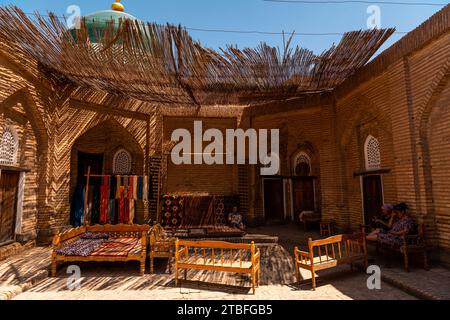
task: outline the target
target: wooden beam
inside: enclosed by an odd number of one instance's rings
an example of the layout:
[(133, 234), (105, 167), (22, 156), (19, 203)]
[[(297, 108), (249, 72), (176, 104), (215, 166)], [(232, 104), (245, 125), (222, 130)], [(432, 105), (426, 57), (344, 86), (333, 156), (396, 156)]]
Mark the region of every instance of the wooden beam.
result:
[(30, 168), (14, 166), (0, 165), (0, 170), (2, 171), (6, 171), (23, 172), (31, 172), (31, 170)]
[(375, 175), (387, 174), (391, 172), (391, 169), (387, 168), (383, 169), (376, 170), (366, 171), (368, 170), (364, 171), (356, 172), (353, 173), (354, 177), (360, 176)]
[(108, 106), (106, 105), (92, 103), (78, 100), (72, 98), (69, 102), (70, 107), (83, 110), (87, 110), (106, 114), (114, 116), (118, 116), (147, 122), (149, 115), (144, 113), (133, 111), (125, 110)]

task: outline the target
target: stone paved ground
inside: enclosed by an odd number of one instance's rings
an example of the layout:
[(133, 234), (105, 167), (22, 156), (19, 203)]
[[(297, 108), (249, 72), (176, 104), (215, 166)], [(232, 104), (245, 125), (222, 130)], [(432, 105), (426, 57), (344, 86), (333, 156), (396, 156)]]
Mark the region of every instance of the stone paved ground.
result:
[[(317, 232), (304, 232), (301, 228), (291, 225), (271, 227), (264, 227), (248, 230), (253, 233), (276, 235), (280, 237), (278, 245), (268, 244), (260, 245), (262, 256), (262, 271), (261, 286), (257, 290), (255, 295), (249, 294), (250, 288), (249, 278), (236, 274), (196, 271), (189, 272), (187, 282), (183, 282), (181, 289), (174, 286), (173, 275), (169, 274), (164, 260), (157, 261), (155, 274), (145, 274), (142, 278), (138, 274), (139, 266), (135, 263), (103, 264), (87, 263), (79, 265), (82, 271), (81, 290), (70, 291), (67, 287), (68, 276), (66, 272), (66, 266), (61, 267), (56, 278), (46, 278), (42, 281), (26, 287), (9, 296), (18, 299), (153, 299), (378, 299), (414, 299), (414, 297), (399, 288), (383, 281), (382, 290), (368, 290), (366, 285), (367, 275), (359, 271), (351, 272), (349, 266), (345, 266), (320, 272), (317, 291), (311, 291), (310, 273), (302, 270), (302, 280), (300, 284), (295, 280), (292, 254), (294, 245), (305, 245), (308, 237), (318, 238)], [(49, 266), (50, 252), (49, 248), (36, 248), (22, 255), (0, 262), (0, 294), (5, 286), (14, 287), (27, 280), (32, 274)], [(442, 298), (449, 287), (447, 281), (450, 274), (448, 270), (434, 266), (430, 272), (414, 269), (409, 274), (401, 271), (401, 260), (394, 263), (389, 262), (389, 266), (381, 264), (382, 272), (405, 284), (429, 290), (429, 294)]]

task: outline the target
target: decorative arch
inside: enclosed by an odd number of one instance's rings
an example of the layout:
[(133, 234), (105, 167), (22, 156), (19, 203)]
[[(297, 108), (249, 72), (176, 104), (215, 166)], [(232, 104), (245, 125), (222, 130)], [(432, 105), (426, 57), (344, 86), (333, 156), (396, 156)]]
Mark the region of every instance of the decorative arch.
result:
[[(36, 231), (38, 237), (46, 241), (50, 227), (50, 220), (52, 207), (49, 204), (49, 200), (48, 196), (49, 192), (48, 184), (51, 166), (50, 162), (52, 160), (49, 156), (49, 138), (46, 125), (44, 121), (34, 98), (27, 85), (19, 89), (0, 102), (0, 113), (12, 115), (16, 118), (16, 121), (22, 125), (29, 123), (36, 139), (36, 153), (38, 158), (37, 165), (36, 179), (37, 187), (36, 193), (40, 195), (36, 197), (37, 223)], [(16, 221), (16, 233), (21, 233), (21, 206), (19, 203)], [(20, 104), (22, 106), (24, 113), (14, 110), (14, 107)], [(19, 181), (19, 184), (26, 183)], [(16, 159), (17, 163), (21, 160)]]
[(19, 144), (17, 132), (13, 126), (7, 126), (4, 130), (1, 137), (0, 144), (0, 164), (5, 165), (15, 165), (17, 162), (18, 144)]
[(311, 158), (306, 152), (302, 151), (301, 151), (294, 157), (293, 166), (293, 172), (292, 172), (294, 176), (310, 176), (312, 172), (311, 162)]
[(365, 143), (364, 144), (364, 148), (365, 164), (366, 170), (376, 170), (381, 168), (381, 158), (380, 145), (378, 139), (371, 135), (369, 135), (366, 139)]
[(431, 163), (430, 146), (429, 135), (431, 114), (442, 93), (449, 84), (450, 82), (450, 61), (442, 69), (443, 71), (438, 73), (426, 96), (425, 102), (421, 110), (419, 128), (420, 150), (422, 154), (422, 170), (425, 193), (425, 207), (428, 215), (432, 215), (435, 214), (434, 199), (434, 195)]
[[(94, 122), (79, 135), (72, 145), (71, 150), (70, 173), (70, 180), (71, 178), (69, 197), (73, 196), (79, 177), (78, 167), (79, 161), (79, 154), (103, 155), (102, 174), (114, 174), (114, 165), (116, 159), (121, 159), (121, 162), (124, 166), (120, 170), (126, 170), (127, 174), (140, 175), (144, 174), (144, 151), (133, 135), (120, 123), (115, 118), (102, 121)], [(121, 149), (126, 151), (123, 153), (119, 153)], [(127, 169), (129, 163), (131, 169)]]
[(113, 174), (119, 175), (123, 175), (130, 174), (132, 169), (132, 157), (130, 153), (126, 149), (122, 148), (118, 149), (120, 150), (117, 150), (113, 157)]

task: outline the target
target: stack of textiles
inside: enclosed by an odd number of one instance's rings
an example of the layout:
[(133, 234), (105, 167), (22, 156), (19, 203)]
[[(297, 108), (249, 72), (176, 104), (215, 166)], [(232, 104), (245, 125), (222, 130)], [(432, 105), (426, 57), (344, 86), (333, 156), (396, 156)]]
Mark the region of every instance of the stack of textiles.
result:
[(239, 201), (237, 196), (188, 196), (164, 195), (161, 199), (161, 226), (168, 228), (185, 228), (208, 227), (222, 227), (227, 225), (227, 216), (232, 210), (234, 206), (239, 207)]
[[(147, 201), (152, 198), (151, 188), (149, 185), (151, 178), (147, 176), (111, 176), (110, 175), (90, 177), (89, 191), (87, 195), (88, 203), (87, 212), (90, 217), (90, 224), (133, 224), (135, 221), (136, 200)], [(72, 204), (72, 210), (71, 219), (72, 226), (77, 227), (83, 225), (84, 221), (84, 202), (86, 195), (86, 185), (78, 185), (75, 191)]]

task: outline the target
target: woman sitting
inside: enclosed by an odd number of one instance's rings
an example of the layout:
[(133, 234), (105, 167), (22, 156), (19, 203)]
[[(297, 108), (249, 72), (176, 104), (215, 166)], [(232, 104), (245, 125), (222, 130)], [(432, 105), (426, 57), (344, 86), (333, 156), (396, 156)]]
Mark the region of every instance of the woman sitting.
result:
[(380, 243), (388, 245), (395, 248), (402, 246), (403, 242), (402, 235), (409, 234), (413, 232), (415, 228), (415, 224), (412, 218), (407, 215), (407, 205), (404, 203), (400, 203), (394, 207), (394, 215), (397, 219), (393, 224), (391, 230), (387, 231), (383, 231), (378, 234), (378, 240)]
[(229, 215), (228, 217), (229, 223), (231, 227), (241, 229), (239, 230), (244, 230), (245, 228), (245, 227), (243, 223), (242, 217), (238, 212), (237, 207), (233, 207), (232, 211)]
[(378, 238), (378, 234), (383, 231), (389, 231), (391, 228), (395, 220), (393, 219), (395, 218), (393, 214), (392, 213), (394, 206), (390, 204), (385, 204), (381, 207), (382, 213), (382, 214), (380, 218), (376, 218), (373, 220), (371, 226), (376, 229), (370, 233), (366, 238), (371, 241), (376, 241)]

